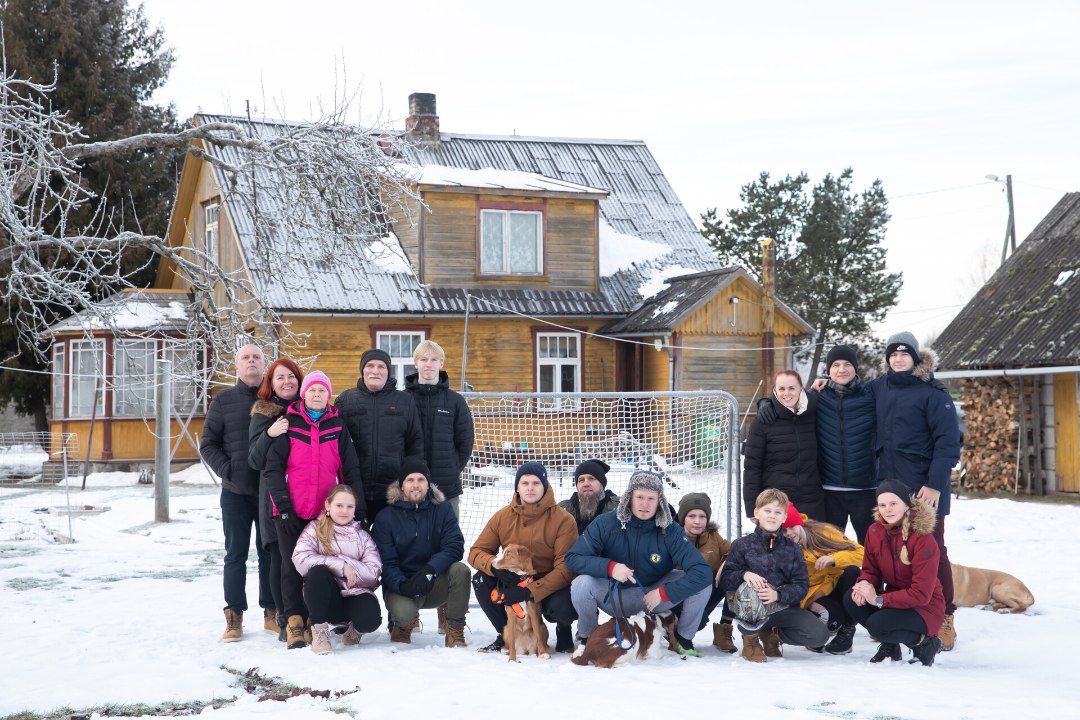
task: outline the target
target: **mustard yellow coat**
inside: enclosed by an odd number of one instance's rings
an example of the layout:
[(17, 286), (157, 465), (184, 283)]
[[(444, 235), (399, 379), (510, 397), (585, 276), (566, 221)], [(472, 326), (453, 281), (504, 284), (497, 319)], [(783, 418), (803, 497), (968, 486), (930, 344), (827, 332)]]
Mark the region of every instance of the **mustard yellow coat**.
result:
[[(807, 594), (802, 602), (802, 607), (807, 607), (817, 599), (831, 594), (835, 588), (845, 568), (852, 566), (861, 567), (863, 559), (863, 548), (856, 542), (847, 538), (840, 532), (829, 526), (822, 529), (824, 534), (833, 539), (839, 541), (847, 540), (856, 546), (858, 550), (846, 550), (827, 554), (834, 559), (835, 563), (819, 570), (815, 566), (817, 560), (822, 554), (816, 553), (805, 547), (803, 552), (809, 578), (809, 588)], [(804, 520), (808, 517), (803, 515)]]

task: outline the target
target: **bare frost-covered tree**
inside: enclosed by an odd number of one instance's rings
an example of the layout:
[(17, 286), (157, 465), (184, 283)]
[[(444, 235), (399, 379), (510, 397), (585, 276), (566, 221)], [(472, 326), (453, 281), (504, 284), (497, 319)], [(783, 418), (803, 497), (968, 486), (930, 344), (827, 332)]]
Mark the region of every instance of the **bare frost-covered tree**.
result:
[(253, 272), (265, 273), (287, 287), (312, 281), (294, 272), (297, 259), (317, 257), (329, 263), (366, 263), (377, 261), (390, 213), (396, 210), (409, 219), (415, 198), (401, 154), (403, 137), (375, 121), (362, 126), (345, 121), (353, 103), (343, 100), (314, 123), (275, 123), (272, 134), (253, 130), (261, 125), (236, 122), (206, 122), (176, 133), (145, 134), (104, 142), (87, 142), (77, 125), (52, 108), (49, 99), (54, 86), (13, 77), (4, 66), (0, 83), (0, 297), (5, 302), (23, 309), (12, 317), (21, 343), (44, 359), (51, 325), (75, 313), (82, 313), (86, 329), (103, 328), (132, 335), (120, 304), (101, 301), (111, 293), (133, 286), (134, 270), (121, 262), (121, 256), (141, 247), (172, 267), (192, 293), (196, 312), (190, 313), (187, 343), (230, 351), (239, 338), (268, 329), (291, 348), (303, 348), (304, 342), (262, 298), (242, 271), (229, 270), (192, 244), (170, 244), (165, 237), (113, 226), (108, 210), (99, 204), (90, 223), (72, 224), (77, 211), (96, 198), (81, 180), (83, 164), (104, 157), (122, 157), (133, 152), (185, 150), (213, 164), (230, 203), (242, 204), (255, 220), (255, 234), (276, 241), (259, 244), (258, 258), (249, 258)]

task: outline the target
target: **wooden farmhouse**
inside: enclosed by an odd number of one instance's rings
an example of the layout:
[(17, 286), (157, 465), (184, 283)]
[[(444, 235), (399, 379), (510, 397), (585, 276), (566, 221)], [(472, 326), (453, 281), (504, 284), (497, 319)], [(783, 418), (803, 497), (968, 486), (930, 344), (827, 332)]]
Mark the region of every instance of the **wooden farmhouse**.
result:
[(941, 377), (962, 378), (966, 431), (961, 463), (967, 463), (966, 485), (980, 490), (1035, 493), (1080, 492), (1080, 301), (1080, 192), (1065, 195), (934, 342), (941, 357)]
[[(722, 389), (733, 393), (743, 409), (760, 393), (763, 288), (742, 268), (722, 268), (643, 141), (469, 135), (441, 132), (433, 94), (410, 95), (405, 159), (417, 168), (412, 183), (421, 202), (392, 218), (381, 256), (353, 264), (313, 258), (292, 268), (298, 277), (311, 279), (306, 290), (288, 289), (259, 259), (273, 248), (274, 199), (281, 181), (260, 170), (255, 180), (261, 207), (235, 201), (220, 170), (195, 154), (186, 155), (170, 226), (169, 243), (192, 245), (216, 257), (226, 271), (245, 274), (261, 299), (284, 317), (293, 331), (307, 335), (306, 355), (332, 379), (335, 395), (357, 383), (360, 353), (374, 346), (390, 353), (398, 388), (412, 371), (412, 351), (422, 339), (435, 339), (446, 351), (451, 384), (485, 392), (612, 392)], [(107, 388), (96, 415), (104, 427), (93, 436), (93, 458), (137, 461), (152, 457), (152, 439), (130, 441), (116, 403), (128, 366), (110, 359), (117, 345), (104, 339), (100, 347)], [(83, 335), (56, 333), (53, 430), (82, 431), (89, 420), (83, 386), (66, 379), (81, 366)], [(775, 345), (788, 346), (813, 329), (780, 302), (776, 307)], [(194, 122), (225, 121), (243, 126), (253, 136), (270, 137), (286, 124), (199, 114)], [(183, 293), (188, 290), (173, 268), (163, 263), (153, 293)], [(242, 167), (242, 150), (204, 146), (200, 149)], [(189, 430), (198, 436), (207, 398), (198, 397)], [(269, 356), (294, 353), (290, 347), (275, 347), (272, 332), (264, 337)], [(791, 366), (791, 350), (776, 352), (777, 367)], [(182, 443), (176, 459), (194, 457), (195, 449)]]

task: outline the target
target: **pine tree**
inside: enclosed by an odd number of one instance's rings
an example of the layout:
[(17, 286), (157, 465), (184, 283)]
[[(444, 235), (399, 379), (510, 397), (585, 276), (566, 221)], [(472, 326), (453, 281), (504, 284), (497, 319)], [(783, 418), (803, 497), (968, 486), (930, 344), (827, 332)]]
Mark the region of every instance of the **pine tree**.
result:
[[(174, 132), (178, 129), (174, 109), (150, 104), (151, 94), (165, 82), (174, 59), (161, 29), (149, 26), (141, 5), (130, 9), (125, 0), (5, 0), (0, 6), (7, 71), (25, 79), (49, 83), (55, 76), (56, 86), (51, 96), (54, 108), (66, 110), (68, 118), (81, 126), (89, 141), (111, 140), (151, 132)], [(66, 219), (67, 223), (115, 230), (130, 229), (162, 236), (168, 223), (180, 154), (148, 150), (117, 157), (103, 157), (86, 163), (81, 177), (97, 199)], [(47, 430), (46, 405), (49, 376), (24, 372), (0, 371), (0, 407), (13, 402), (18, 413), (33, 416), (38, 430)], [(16, 332), (1, 332), (0, 359), (7, 366), (40, 371), (46, 369), (33, 349), (21, 345)], [(156, 270), (151, 254), (145, 251), (126, 254), (121, 260), (137, 285), (150, 282)], [(9, 316), (20, 311), (19, 304), (0, 307), (0, 319), (10, 331)], [(107, 295), (116, 288), (101, 287), (100, 295)]]

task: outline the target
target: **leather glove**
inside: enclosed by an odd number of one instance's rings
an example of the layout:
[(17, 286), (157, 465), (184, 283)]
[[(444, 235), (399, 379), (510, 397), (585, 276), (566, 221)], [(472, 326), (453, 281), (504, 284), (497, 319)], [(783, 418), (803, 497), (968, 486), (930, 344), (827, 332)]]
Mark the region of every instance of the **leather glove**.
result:
[(528, 587), (520, 587), (516, 585), (511, 585), (504, 588), (502, 599), (502, 604), (507, 605), (513, 605), (532, 600), (532, 593)]
[(426, 565), (410, 578), (399, 585), (400, 594), (410, 597), (419, 597), (427, 595), (431, 590), (433, 586), (435, 577), (435, 571), (430, 565)]
[(499, 583), (509, 588), (515, 586), (522, 581), (523, 577), (509, 570), (492, 567), (492, 574)]
[(757, 417), (764, 425), (771, 425), (776, 422), (777, 416), (771, 400), (768, 398), (760, 398), (757, 403)]

